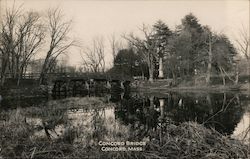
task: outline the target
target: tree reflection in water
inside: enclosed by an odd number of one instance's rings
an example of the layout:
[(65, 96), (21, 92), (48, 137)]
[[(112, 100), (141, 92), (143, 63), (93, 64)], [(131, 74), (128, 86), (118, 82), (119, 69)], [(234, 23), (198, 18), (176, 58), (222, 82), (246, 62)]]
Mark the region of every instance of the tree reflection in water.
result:
[(245, 111), (246, 103), (244, 103), (250, 100), (244, 95), (236, 93), (237, 94), (229, 93), (217, 93), (211, 94), (203, 93), (189, 93), (183, 94), (173, 93), (169, 93), (166, 95), (157, 96), (149, 95), (148, 96), (135, 94), (122, 99), (115, 109), (115, 113), (116, 117), (123, 123), (127, 125), (131, 125), (132, 131), (134, 133), (132, 137), (144, 137), (152, 133), (159, 132), (164, 126), (170, 122), (173, 122), (178, 125), (183, 122), (190, 121), (194, 121), (204, 125), (209, 128), (213, 128), (221, 133), (229, 135), (233, 133), (235, 128), (240, 121)]

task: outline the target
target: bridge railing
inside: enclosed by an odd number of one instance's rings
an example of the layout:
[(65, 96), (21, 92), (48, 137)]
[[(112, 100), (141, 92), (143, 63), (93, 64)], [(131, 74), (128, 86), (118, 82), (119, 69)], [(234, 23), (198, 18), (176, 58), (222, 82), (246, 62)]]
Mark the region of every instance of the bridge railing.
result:
[[(78, 72), (74, 73), (65, 72), (61, 73), (46, 73), (45, 78), (57, 79), (64, 78), (75, 78), (79, 77), (79, 78), (96, 79), (102, 79), (115, 80), (113, 79), (120, 80), (134, 80), (131, 78), (129, 78), (125, 76), (116, 75), (105, 73), (80, 73)], [(22, 79), (31, 79), (38, 80), (40, 76), (40, 73), (38, 72), (34, 73), (26, 73), (22, 75)], [(5, 78), (14, 79), (11, 73), (7, 73)]]

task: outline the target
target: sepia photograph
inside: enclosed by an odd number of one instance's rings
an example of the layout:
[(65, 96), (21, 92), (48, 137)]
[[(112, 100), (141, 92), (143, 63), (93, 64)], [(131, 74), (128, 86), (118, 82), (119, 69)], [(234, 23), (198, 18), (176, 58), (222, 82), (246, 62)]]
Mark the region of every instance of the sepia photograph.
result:
[(88, 159), (241, 159), (250, 159), (250, 0), (244, 0), (0, 0), (0, 159)]

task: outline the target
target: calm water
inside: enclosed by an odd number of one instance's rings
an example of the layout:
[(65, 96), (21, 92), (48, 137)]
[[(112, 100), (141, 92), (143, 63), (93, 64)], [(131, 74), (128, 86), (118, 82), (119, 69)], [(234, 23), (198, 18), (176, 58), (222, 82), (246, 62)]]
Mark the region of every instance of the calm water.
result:
[[(123, 93), (99, 94), (104, 102), (110, 106), (100, 109), (86, 109), (79, 107), (72, 109), (60, 109), (46, 110), (46, 103), (52, 102), (42, 98), (36, 98), (22, 99), (24, 98), (6, 100), (1, 100), (1, 113), (19, 110), (20, 111), (25, 110), (26, 112), (29, 107), (36, 108), (44, 113), (36, 113), (36, 115), (27, 115), (26, 122), (32, 125), (37, 129), (31, 138), (46, 137), (48, 132), (51, 138), (57, 139), (66, 134), (71, 134), (68, 142), (78, 142), (89, 141), (87, 143), (103, 140), (112, 140), (124, 138), (134, 140), (147, 140), (147, 135), (158, 128), (163, 124), (173, 123), (177, 124), (187, 121), (195, 121), (204, 125), (208, 128), (213, 128), (222, 133), (242, 140), (249, 141), (250, 137), (250, 99), (249, 95), (240, 93), (179, 93), (173, 92), (162, 94), (146, 94), (132, 92), (134, 93)], [(44, 131), (45, 124), (49, 130)], [(0, 120), (6, 120), (5, 117), (2, 116)]]

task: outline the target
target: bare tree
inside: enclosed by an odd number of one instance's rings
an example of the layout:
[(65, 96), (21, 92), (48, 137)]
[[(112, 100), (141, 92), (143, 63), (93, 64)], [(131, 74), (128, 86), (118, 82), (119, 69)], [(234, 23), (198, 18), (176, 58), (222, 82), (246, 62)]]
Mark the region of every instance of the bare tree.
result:
[(239, 35), (237, 40), (236, 40), (238, 51), (244, 55), (248, 62), (250, 62), (249, 59), (250, 61), (250, 43), (249, 28), (242, 26), (242, 28), (243, 29), (239, 30)]
[(208, 47), (204, 50), (206, 55), (207, 55), (208, 59), (207, 60), (207, 64), (208, 66), (207, 65), (206, 78), (206, 84), (209, 85), (211, 81), (212, 66), (213, 60), (212, 62), (213, 58), (213, 46), (216, 41), (217, 41), (217, 37), (215, 35), (210, 29), (208, 26), (204, 27), (205, 33), (204, 31), (205, 43)]
[(39, 14), (34, 12), (30, 12), (26, 14), (28, 15), (23, 15), (22, 18), (23, 24), (22, 22), (19, 26), (18, 39), (17, 55), (16, 56), (17, 60), (16, 61), (21, 63), (17, 63), (16, 67), (18, 78), (17, 86), (18, 84), (19, 86), (20, 80), (25, 72), (28, 64), (30, 60), (37, 52), (40, 48), (42, 43), (45, 36), (44, 31), (44, 27), (41, 23)]
[(94, 38), (91, 45), (92, 45), (91, 47), (87, 47), (83, 49), (81, 55), (83, 62), (84, 63), (82, 63), (85, 68), (86, 71), (86, 69), (89, 70), (91, 72), (105, 72), (105, 54), (104, 43), (104, 39), (101, 37), (97, 38)]
[(16, 30), (17, 26), (17, 21), (20, 14), (20, 11), (16, 9), (11, 9), (13, 10), (6, 10), (5, 16), (3, 17), (6, 17), (2, 19), (1, 24), (0, 48), (1, 54), (1, 85), (3, 85), (5, 81), (6, 75), (6, 73), (11, 71), (12, 70), (7, 70), (12, 66), (13, 68), (13, 65), (9, 63), (11, 62), (14, 63), (15, 55), (15, 49), (17, 46), (16, 42), (17, 42), (15, 35)]
[(226, 83), (226, 81), (225, 77), (229, 77), (227, 78), (236, 84), (238, 83), (238, 78), (237, 73), (235, 79), (231, 78), (226, 71), (224, 67), (225, 67), (225, 63), (223, 62), (228, 55), (229, 54), (225, 53), (231, 50), (224, 51), (222, 46), (218, 46), (218, 44), (216, 45), (217, 42), (219, 42), (219, 40), (222, 40), (224, 35), (221, 33), (214, 33), (206, 26), (205, 28), (204, 26), (205, 33), (204, 31), (205, 43), (207, 46), (204, 51), (205, 51), (206, 56), (204, 57), (207, 57), (207, 63), (206, 80), (206, 84), (209, 85), (211, 81), (212, 65), (213, 62), (216, 62), (221, 76), (223, 81), (223, 85), (227, 84)]
[[(236, 39), (237, 48), (238, 52), (239, 52), (244, 55), (247, 63), (248, 70), (247, 70), (250, 75), (250, 68), (249, 70), (250, 66), (250, 40), (249, 25), (248, 27), (244, 27), (242, 24), (242, 28), (243, 29), (239, 30), (239, 35), (237, 41)], [(236, 70), (237, 78), (239, 73), (238, 67), (238, 63), (236, 63), (237, 68)], [(238, 82), (238, 79), (237, 80)]]
[[(6, 19), (1, 21), (1, 30), (0, 35), (1, 33), (0, 39), (1, 37), (0, 42), (1, 60), (1, 86), (4, 83), (7, 69), (9, 60), (10, 44), (9, 44), (11, 40), (9, 36), (13, 34), (13, 29), (14, 18), (12, 17), (8, 17), (8, 14), (6, 14)], [(15, 17), (16, 15), (18, 13), (15, 13)], [(9, 26), (6, 25), (10, 24), (9, 25)], [(8, 19), (10, 20), (7, 20)]]
[(56, 8), (58, 9), (52, 9), (48, 10), (46, 20), (47, 18), (47, 28), (49, 36), (49, 48), (46, 54), (46, 56), (42, 68), (39, 81), (41, 85), (44, 81), (45, 76), (53, 65), (53, 64), (60, 55), (66, 53), (71, 46), (75, 45), (75, 41), (70, 39), (69, 37), (69, 33), (71, 28), (72, 20), (66, 21), (68, 20), (64, 20), (64, 17), (60, 9)]
[(35, 54), (38, 50), (42, 43), (44, 36), (44, 32), (43, 27), (41, 24), (40, 17), (38, 13), (34, 12), (21, 13), (21, 8), (17, 9), (13, 7), (12, 9), (6, 10), (5, 17), (1, 23), (0, 42), (1, 62), (2, 60), (1, 67), (1, 85), (3, 85), (6, 77), (6, 73), (10, 73), (11, 77), (18, 79), (17, 85), (19, 85), (20, 80), (30, 60)]
[(128, 36), (123, 36), (128, 42), (136, 48), (138, 52), (140, 52), (147, 64), (149, 69), (149, 81), (152, 82), (153, 82), (153, 77), (155, 66), (154, 59), (157, 57), (158, 53), (158, 47), (153, 35), (153, 31), (148, 29), (144, 24), (142, 27), (143, 28), (139, 28), (141, 32), (142, 32), (144, 36), (143, 39), (139, 39), (141, 38), (135, 36), (132, 34), (131, 34)]

